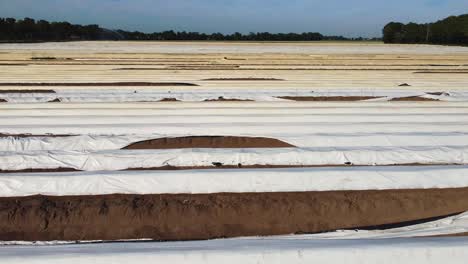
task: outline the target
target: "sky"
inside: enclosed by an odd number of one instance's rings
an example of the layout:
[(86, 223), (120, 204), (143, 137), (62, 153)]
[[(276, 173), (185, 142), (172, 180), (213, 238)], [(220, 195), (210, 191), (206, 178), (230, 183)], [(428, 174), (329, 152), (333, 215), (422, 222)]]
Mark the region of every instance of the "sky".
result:
[(453, 15), (468, 13), (468, 0), (0, 0), (0, 17), (8, 17), (21, 18), (28, 17), (53, 21), (67, 21), (77, 24), (98, 24), (105, 28), (113, 29), (136, 30), (144, 32), (152, 32), (168, 30), (183, 31), (192, 31), (210, 33), (216, 32), (227, 33), (239, 32), (243, 33), (254, 32), (319, 32), (326, 35), (342, 35), (348, 37), (380, 37), (383, 26), (390, 21), (406, 22), (432, 22)]

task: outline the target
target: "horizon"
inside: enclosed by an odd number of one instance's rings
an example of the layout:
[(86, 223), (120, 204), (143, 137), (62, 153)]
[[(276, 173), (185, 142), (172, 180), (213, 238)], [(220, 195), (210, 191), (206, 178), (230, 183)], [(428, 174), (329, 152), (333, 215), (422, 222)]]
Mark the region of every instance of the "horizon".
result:
[(147, 33), (160, 32), (168, 30), (207, 33), (216, 33), (231, 34), (235, 32), (246, 34), (250, 32), (289, 33), (318, 32), (327, 36), (342, 36), (350, 38), (362, 37), (367, 38), (381, 37), (382, 27), (389, 22), (410, 22), (423, 23), (434, 22), (449, 16), (462, 14), (464, 10), (468, 10), (468, 2), (463, 3), (459, 1), (449, 0), (417, 0), (407, 4), (402, 0), (397, 0), (390, 3), (382, 1), (359, 0), (343, 3), (337, 0), (331, 0), (324, 3), (317, 1), (294, 0), (287, 3), (283, 1), (253, 1), (242, 0), (234, 2), (208, 0), (198, 3), (176, 0), (164, 4), (159, 0), (155, 1), (143, 0), (105, 0), (101, 1), (89, 0), (66, 0), (59, 2), (52, 0), (45, 0), (40, 2), (29, 0), (18, 0), (13, 3), (9, 1), (0, 0), (0, 17), (10, 17), (18, 19), (28, 17), (38, 20), (42, 19), (54, 22), (66, 21), (75, 24), (96, 24), (103, 28), (114, 30), (137, 31)]

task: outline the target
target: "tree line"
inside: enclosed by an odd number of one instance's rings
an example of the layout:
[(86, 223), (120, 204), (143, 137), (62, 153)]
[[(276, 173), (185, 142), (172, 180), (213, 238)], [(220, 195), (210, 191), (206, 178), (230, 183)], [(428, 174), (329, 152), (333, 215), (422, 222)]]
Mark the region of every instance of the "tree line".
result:
[(17, 20), (13, 18), (0, 18), (0, 41), (24, 42), (45, 41), (56, 41), (79, 40), (97, 40), (101, 35), (102, 29), (97, 25), (89, 25), (85, 26), (79, 25), (74, 25), (67, 22), (50, 22), (43, 20), (36, 21), (35, 19), (27, 18), (21, 20)]
[(445, 19), (432, 23), (423, 24), (411, 23), (405, 24), (397, 22), (392, 22), (386, 25), (383, 30), (383, 39), (385, 43), (426, 44), (462, 45), (468, 45), (468, 14), (457, 16), (451, 16)]
[(281, 34), (272, 34), (267, 32), (261, 33), (252, 33), (245, 35), (237, 32), (233, 34), (228, 34), (216, 33), (210, 34), (194, 32), (175, 32), (171, 30), (170, 31), (158, 32), (148, 34), (140, 32), (128, 32), (120, 30), (118, 32), (128, 40), (204, 40), (227, 41), (314, 41), (323, 40), (324, 36), (319, 33), (305, 33), (299, 34), (295, 33)]
[(137, 31), (111, 30), (102, 28), (97, 25), (75, 25), (68, 22), (49, 22), (45, 20), (35, 20), (30, 18), (26, 18), (19, 20), (12, 18), (0, 18), (0, 41), (7, 42), (32, 42), (55, 41), (88, 40), (169, 40), (229, 41), (309, 41), (332, 40), (368, 40), (363, 38), (346, 38), (342, 36), (325, 36), (317, 32), (295, 33), (272, 33), (266, 32), (243, 34), (238, 32), (231, 34), (214, 33), (210, 34), (195, 32), (176, 32), (171, 30), (167, 31), (151, 33), (145, 33)]

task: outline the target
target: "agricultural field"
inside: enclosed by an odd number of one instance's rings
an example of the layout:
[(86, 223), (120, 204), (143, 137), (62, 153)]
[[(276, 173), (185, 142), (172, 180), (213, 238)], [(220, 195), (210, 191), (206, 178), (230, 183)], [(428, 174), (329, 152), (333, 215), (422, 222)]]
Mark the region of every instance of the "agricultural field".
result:
[(387, 45), (376, 42), (259, 43), (187, 42), (119, 42), (0, 44), (0, 260), (12, 263), (76, 263), (90, 261), (94, 263), (125, 263), (149, 260), (200, 263), (308, 263), (324, 261), (354, 263), (393, 263), (403, 260), (415, 263), (438, 263), (451, 259), (451, 263), (462, 263), (468, 256), (468, 62), (468, 47), (416, 45)]

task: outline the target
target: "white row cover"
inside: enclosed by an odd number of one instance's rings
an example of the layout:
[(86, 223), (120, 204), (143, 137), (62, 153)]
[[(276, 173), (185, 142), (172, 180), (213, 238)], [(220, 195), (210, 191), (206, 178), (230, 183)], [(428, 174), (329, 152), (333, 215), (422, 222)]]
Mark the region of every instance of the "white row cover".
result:
[[(164, 104), (151, 102), (125, 103), (77, 103), (57, 104), (53, 103), (45, 104), (0, 104), (0, 109), (8, 110), (7, 114), (12, 110), (28, 110), (34, 114), (42, 114), (44, 110), (56, 111), (55, 113), (60, 115), (62, 109), (74, 110), (74, 114), (84, 113), (90, 111), (99, 113), (103, 110), (126, 110), (119, 112), (123, 114), (128, 110), (129, 112), (136, 111), (140, 114), (145, 113), (149, 110), (156, 111), (169, 111), (174, 114), (179, 113), (194, 115), (213, 113), (213, 110), (219, 111), (224, 114), (231, 112), (232, 114), (243, 113), (254, 111), (268, 111), (263, 113), (267, 113), (271, 110), (286, 112), (285, 107), (288, 111), (312, 111), (316, 110), (325, 113), (358, 113), (368, 114), (377, 113), (395, 113), (403, 114), (410, 110), (414, 113), (438, 113), (434, 110), (457, 112), (461, 111), (466, 113), (468, 105), (464, 102), (439, 102), (435, 101), (419, 102), (380, 102), (376, 101), (336, 102), (311, 102), (289, 101), (284, 100), (280, 102), (238, 102), (234, 101), (220, 102), (169, 102)], [(4, 114), (3, 110), (0, 114)]]
[[(243, 133), (235, 136), (244, 136), (249, 137), (264, 136), (281, 140), (298, 147), (318, 148), (347, 147), (354, 147), (358, 148), (367, 147), (431, 147), (458, 146), (468, 141), (468, 133), (395, 133), (391, 134), (381, 133), (338, 133), (334, 134), (320, 133), (302, 133), (299, 131), (296, 133), (284, 134), (273, 131), (269, 133), (260, 135)], [(147, 140), (168, 137), (177, 137), (194, 136), (193, 134), (149, 135), (144, 135), (135, 134), (131, 135), (81, 135), (65, 137), (50, 137), (44, 136), (19, 138), (12, 136), (4, 137), (0, 137), (0, 150), (12, 152), (24, 152), (45, 150), (84, 151), (116, 150), (126, 147), (132, 143)], [(231, 136), (231, 134), (216, 134), (213, 136)]]
[(429, 94), (419, 89), (395, 90), (364, 89), (360, 90), (347, 89), (337, 90), (320, 90), (314, 91), (306, 89), (268, 89), (260, 87), (251, 90), (243, 89), (211, 89), (192, 87), (175, 88), (171, 87), (157, 87), (157, 89), (142, 89), (138, 87), (122, 87), (119, 89), (112, 89), (90, 88), (76, 90), (51, 87), (46, 87), (43, 89), (50, 89), (55, 91), (55, 93), (10, 93), (0, 94), (0, 98), (7, 100), (10, 103), (43, 103), (58, 99), (62, 102), (108, 102), (157, 102), (165, 98), (174, 98), (180, 101), (201, 101), (217, 99), (222, 96), (225, 99), (234, 99), (260, 101), (285, 101), (279, 97), (286, 96), (310, 96), (317, 97), (340, 96), (360, 96), (383, 97), (376, 99), (371, 99), (371, 101), (387, 101), (394, 98), (418, 96), (445, 101), (468, 101), (468, 92), (463, 90), (450, 92), (446, 91), (437, 91), (440, 95)]
[[(135, 135), (135, 140), (144, 135), (163, 136), (206, 135), (255, 136), (272, 137), (285, 140), (294, 145), (305, 147), (328, 146), (400, 146), (457, 145), (467, 140), (464, 134), (468, 134), (468, 108), (466, 103), (432, 102), (349, 102), (345, 103), (313, 102), (234, 102), (208, 103), (137, 103), (37, 104), (0, 104), (0, 116), (2, 120), (0, 124), (0, 133), (17, 134), (25, 133), (36, 134), (109, 135)], [(1, 150), (22, 149), (6, 147)], [(441, 136), (445, 132), (449, 136)]]
[[(367, 239), (371, 238), (376, 239), (412, 237), (425, 237), (430, 236), (451, 235), (468, 233), (468, 212), (466, 212), (461, 214), (444, 218), (439, 220), (419, 224), (403, 227), (384, 230), (373, 230), (369, 231), (365, 230), (340, 230), (335, 232), (316, 234), (302, 236), (303, 238), (320, 239)], [(288, 236), (284, 237), (288, 239)]]
[(314, 263), (347, 263), (351, 264), (366, 263), (395, 264), (393, 263), (432, 264), (448, 263), (453, 264), (465, 264), (468, 257), (468, 237), (450, 238), (416, 238), (340, 240), (312, 239), (306, 236), (289, 236), (287, 237), (241, 238), (205, 241), (175, 242), (151, 242), (137, 241), (114, 243), (98, 243), (49, 246), (55, 242), (40, 244), (33, 246), (21, 245), (0, 247), (0, 256), (2, 263), (15, 264), (45, 264), (66, 263), (70, 264), (85, 263), (107, 264), (148, 263), (170, 263), (174, 264), (185, 263), (203, 264), (236, 263), (274, 264), (285, 263), (297, 264)]
[[(188, 134), (195, 135), (253, 135), (262, 136), (267, 135), (273, 132), (279, 135), (297, 134), (299, 132), (305, 134), (317, 133), (327, 134), (350, 133), (380, 133), (384, 134), (405, 133), (468, 133), (468, 122), (438, 122), (420, 123), (416, 122), (400, 123), (381, 123), (383, 122), (369, 123), (341, 122), (335, 123), (309, 123), (305, 122), (287, 123), (283, 123), (280, 116), (275, 123), (248, 122), (232, 123), (227, 118), (224, 122), (216, 123), (204, 123), (202, 119), (199, 123), (175, 123), (169, 124), (147, 123), (140, 123), (133, 121), (129, 124), (124, 123), (110, 124), (98, 124), (90, 118), (87, 124), (40, 124), (40, 123), (33, 125), (25, 123), (14, 125), (4, 125), (0, 124), (0, 129), (1, 133), (12, 134), (31, 133), (29, 134), (45, 134), (49, 133), (58, 134), (67, 134), (80, 135), (85, 134), (104, 135), (113, 134), (117, 135), (134, 134), (184, 135)], [(84, 117), (82, 122), (87, 119)]]
[(177, 193), (213, 193), (232, 192), (236, 193), (251, 192), (293, 192), (347, 190), (419, 189), (438, 188), (457, 188), (468, 187), (468, 166), (392, 166), (390, 167), (344, 167), (289, 169), (260, 169), (226, 170), (150, 171), (100, 172), (37, 173), (0, 174), (0, 197), (9, 197), (26, 196), (39, 194), (59, 196), (66, 195), (97, 195), (118, 193), (123, 194), (154, 194)]
[(289, 165), (293, 166), (330, 165), (383, 165), (424, 164), (468, 164), (468, 147), (400, 147), (340, 148), (307, 148), (229, 149), (180, 149), (158, 150), (121, 150), (92, 152), (64, 151), (4, 152), (0, 152), (0, 170), (44, 169), (63, 168), (72, 168), (87, 171), (112, 170), (122, 170), (130, 168), (148, 168), (166, 166), (213, 166), (213, 163), (221, 163), (225, 165)]
[(309, 125), (322, 124), (359, 123), (364, 125), (371, 123), (393, 123), (397, 124), (414, 123), (468, 123), (468, 115), (446, 114), (448, 115), (434, 114), (430, 115), (418, 114), (369, 115), (357, 114), (350, 115), (344, 114), (329, 114), (323, 115), (313, 112), (306, 114), (285, 114), (239, 115), (229, 115), (231, 116), (219, 115), (214, 111), (209, 115), (186, 116), (176, 115), (155, 115), (113, 116), (91, 115), (85, 117), (81, 115), (71, 116), (10, 116), (2, 116), (2, 126), (28, 124), (33, 126), (38, 125), (58, 124), (63, 125), (105, 125), (126, 124), (130, 125), (135, 124), (157, 124), (161, 125), (180, 124), (195, 124), (199, 123), (210, 124), (216, 124), (228, 122), (232, 124), (248, 124), (253, 123), (272, 124), (276, 124), (280, 121), (283, 125), (303, 123)]
[(325, 54), (368, 54), (373, 55), (390, 54), (392, 55), (399, 54), (451, 55), (464, 54), (468, 53), (468, 48), (463, 46), (424, 45), (420, 44), (416, 45), (398, 44), (385, 45), (378, 43), (355, 44), (333, 43), (327, 42), (299, 43), (281, 42), (277, 43), (269, 42), (234, 43), (212, 42), (176, 42), (154, 41), (135, 42), (123, 41), (74, 41), (70, 42), (21, 43), (1, 43), (0, 50), (7, 52), (29, 51), (40, 54), (44, 51), (52, 51), (60, 53), (64, 51), (82, 54), (86, 57), (91, 57), (86, 55), (91, 53), (135, 53), (139, 54), (144, 53), (171, 54), (221, 54), (225, 53), (242, 54), (262, 54), (266, 53), (275, 54), (299, 54), (313, 58), (318, 55)]

